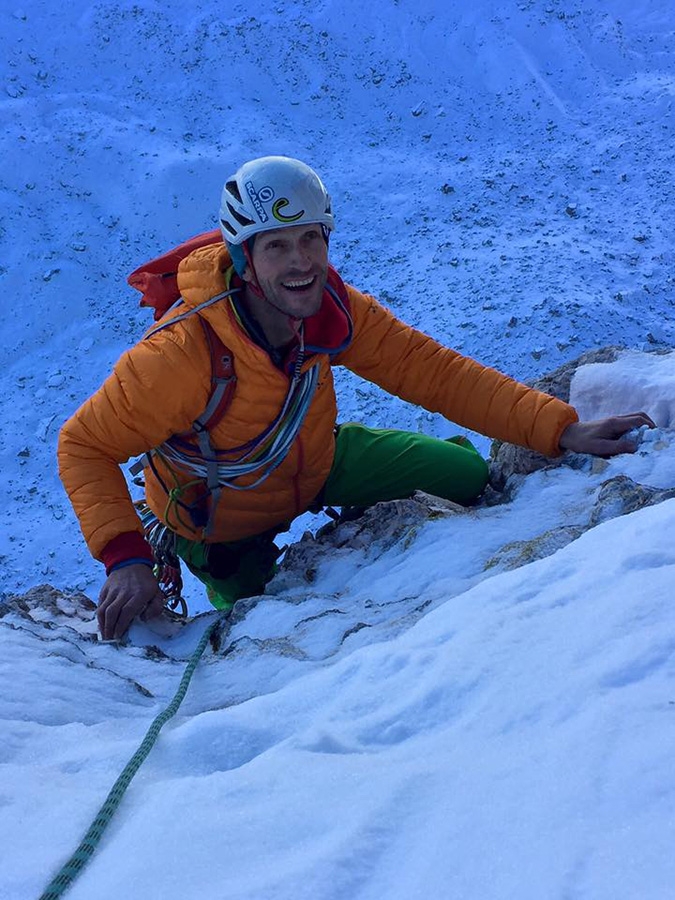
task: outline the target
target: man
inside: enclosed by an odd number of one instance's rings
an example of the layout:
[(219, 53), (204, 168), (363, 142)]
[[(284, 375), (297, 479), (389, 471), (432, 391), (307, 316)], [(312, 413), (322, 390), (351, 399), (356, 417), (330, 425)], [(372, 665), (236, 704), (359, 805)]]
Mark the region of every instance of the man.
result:
[[(137, 615), (159, 615), (165, 599), (153, 572), (153, 550), (146, 537), (177, 554), (205, 584), (213, 605), (227, 610), (237, 598), (259, 594), (274, 572), (276, 534), (314, 503), (366, 506), (378, 501), (406, 497), (417, 488), (464, 504), (475, 499), (487, 484), (487, 466), (465, 437), (442, 441), (417, 434), (371, 429), (352, 423), (336, 428), (336, 403), (330, 366), (344, 365), (396, 395), (476, 431), (554, 456), (566, 450), (610, 456), (635, 449), (622, 435), (652, 421), (643, 413), (582, 424), (571, 406), (529, 388), (452, 351), (399, 321), (373, 298), (345, 285), (328, 263), (328, 242), (334, 223), (329, 196), (316, 173), (298, 160), (269, 156), (246, 163), (224, 185), (219, 221), (224, 240), (197, 249), (181, 262), (177, 279), (182, 301), (143, 340), (122, 356), (110, 377), (62, 428), (59, 445), (60, 472), (92, 554), (106, 565), (107, 579), (100, 594), (99, 623), (103, 639), (121, 638)], [(222, 420), (203, 428), (203, 412), (211, 403), (214, 340), (232, 360), (237, 384)], [(145, 453), (145, 531), (130, 497), (119, 465)]]

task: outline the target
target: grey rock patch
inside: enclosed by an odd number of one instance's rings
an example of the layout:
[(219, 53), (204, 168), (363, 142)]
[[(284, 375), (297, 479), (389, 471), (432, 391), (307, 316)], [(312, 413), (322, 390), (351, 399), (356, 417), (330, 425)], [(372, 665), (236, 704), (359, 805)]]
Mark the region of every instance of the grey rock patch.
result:
[(336, 522), (334, 528), (327, 527), (321, 540), (325, 539), (333, 546), (340, 547), (344, 546), (368, 548), (374, 542), (386, 549), (405, 536), (407, 531), (429, 521), (466, 512), (466, 508), (457, 503), (416, 490), (410, 498), (378, 503), (364, 510), (363, 514), (356, 519), (344, 522)]
[[(86, 655), (106, 646), (119, 650), (128, 650), (132, 656), (140, 656), (153, 662), (175, 661), (174, 657), (168, 650), (171, 640), (202, 617), (213, 615), (209, 613), (186, 619), (165, 608), (161, 617), (144, 624), (147, 632), (136, 642), (127, 636), (119, 641), (102, 641), (98, 635), (97, 604), (81, 591), (67, 588), (61, 590), (47, 583), (33, 587), (22, 594), (5, 594), (0, 599), (0, 622), (12, 628), (24, 629), (43, 642), (51, 642), (60, 655), (65, 655), (65, 645), (76, 647), (84, 654), (86, 664), (97, 668)], [(201, 623), (194, 628), (199, 629)]]
[(601, 523), (675, 497), (675, 489), (659, 489), (636, 483), (627, 476), (619, 475), (604, 482), (600, 488), (586, 524), (561, 527), (549, 530), (529, 540), (511, 542), (506, 544), (486, 562), (484, 570), (509, 571), (554, 554), (592, 528)]
[[(512, 479), (516, 476), (525, 476), (544, 469), (560, 467), (563, 463), (563, 457), (553, 458), (546, 457), (534, 451), (508, 443), (495, 441), (492, 446), (489, 464), (489, 486), (498, 493), (506, 491), (508, 484), (513, 489)], [(512, 493), (505, 501), (512, 498)]]
[(545, 532), (538, 536), (529, 540), (509, 542), (485, 563), (485, 570), (494, 569), (501, 571), (509, 571), (543, 558), (552, 555), (578, 538), (587, 529), (582, 526), (563, 526)]
[(589, 527), (594, 527), (603, 522), (613, 518), (634, 512), (639, 509), (657, 504), (675, 497), (675, 489), (659, 489), (637, 483), (625, 475), (619, 475), (604, 482), (601, 486), (589, 518)]
[(263, 639), (244, 636), (229, 643), (221, 652), (222, 657), (234, 656), (245, 654), (253, 649), (256, 654), (270, 653), (278, 656), (301, 660), (307, 659), (307, 655), (287, 638), (281, 637), (275, 637)]
[(58, 589), (47, 583), (30, 588), (25, 594), (8, 594), (0, 604), (0, 619), (13, 612), (21, 619), (30, 621), (51, 630), (59, 625), (66, 625), (77, 632), (84, 640), (97, 641), (96, 603), (79, 590)]
[(569, 403), (570, 395), (571, 381), (577, 369), (584, 365), (600, 363), (614, 363), (625, 348), (618, 346), (609, 346), (600, 349), (588, 351), (573, 360), (566, 363), (554, 370), (529, 383), (536, 389), (556, 397)]
[(375, 544), (382, 552), (400, 541), (407, 547), (414, 539), (420, 527), (428, 522), (451, 516), (470, 513), (470, 509), (450, 501), (417, 491), (408, 499), (380, 502), (364, 510), (358, 518), (330, 523), (314, 536), (309, 532), (299, 541), (287, 549), (279, 574), (275, 577), (273, 592), (282, 591), (302, 585), (313, 584), (316, 580), (319, 566), (329, 553), (332, 558), (342, 554), (349, 554), (356, 550), (367, 550)]

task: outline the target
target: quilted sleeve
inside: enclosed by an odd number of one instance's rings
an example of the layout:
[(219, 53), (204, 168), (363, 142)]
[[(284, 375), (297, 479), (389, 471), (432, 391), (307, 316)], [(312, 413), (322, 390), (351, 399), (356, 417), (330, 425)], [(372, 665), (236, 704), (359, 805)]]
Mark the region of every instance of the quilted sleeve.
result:
[(160, 444), (172, 434), (187, 430), (206, 405), (210, 389), (210, 357), (200, 329), (172, 327), (136, 345), (124, 354), (99, 390), (80, 407), (61, 429), (58, 446), (59, 473), (77, 516), (90, 551), (98, 560), (110, 541), (122, 534), (132, 532), (142, 533), (142, 527), (133, 505), (120, 465)]
[(549, 395), (537, 391), (438, 343), (423, 333), (401, 322), (375, 299), (348, 286), (354, 325), (354, 338), (348, 349), (333, 359), (334, 364), (340, 364), (402, 399), (444, 416), (461, 426), (483, 434), (535, 450), (547, 456), (560, 456), (559, 440), (564, 429), (579, 418), (573, 407)]

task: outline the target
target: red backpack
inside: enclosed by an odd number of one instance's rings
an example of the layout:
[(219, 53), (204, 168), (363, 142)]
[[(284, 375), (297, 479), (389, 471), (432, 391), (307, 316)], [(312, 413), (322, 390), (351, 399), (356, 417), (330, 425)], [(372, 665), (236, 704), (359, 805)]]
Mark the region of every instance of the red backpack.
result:
[(127, 282), (143, 294), (139, 305), (153, 308), (155, 321), (159, 320), (180, 298), (177, 281), (177, 273), (180, 262), (193, 251), (204, 246), (222, 241), (221, 231), (217, 229), (192, 238), (153, 260), (143, 264), (128, 276)]

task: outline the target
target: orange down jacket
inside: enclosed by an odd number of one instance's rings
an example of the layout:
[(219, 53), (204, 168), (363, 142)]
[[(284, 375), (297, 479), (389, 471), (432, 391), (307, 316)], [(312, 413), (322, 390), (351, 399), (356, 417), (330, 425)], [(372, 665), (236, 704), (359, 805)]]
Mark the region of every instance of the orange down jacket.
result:
[[(573, 408), (455, 352), (401, 322), (374, 299), (346, 285), (352, 338), (346, 349), (331, 357), (326, 351), (309, 357), (304, 366), (319, 362), (319, 383), (301, 430), (284, 461), (260, 486), (248, 491), (223, 490), (211, 541), (232, 541), (259, 534), (303, 512), (320, 491), (332, 467), (337, 409), (331, 366), (340, 364), (405, 400), (441, 414), (461, 426), (553, 456), (559, 454), (558, 440), (565, 427), (578, 419)], [(58, 449), (60, 473), (92, 555), (100, 559), (110, 541), (128, 532), (143, 532), (119, 466), (183, 431), (203, 412), (211, 391), (211, 361), (203, 330), (196, 314), (141, 341), (123, 355), (103, 385), (62, 428)], [(243, 331), (227, 299), (200, 312), (233, 354), (238, 386), (226, 414), (210, 434), (215, 448), (234, 448), (257, 437), (277, 414), (287, 394), (289, 379)], [(190, 309), (225, 290), (230, 258), (222, 243), (196, 250), (181, 263), (177, 280), (184, 301)], [(164, 521), (168, 497), (151, 470), (145, 469), (146, 498), (154, 513)], [(202, 536), (172, 521), (173, 530), (194, 541)]]

